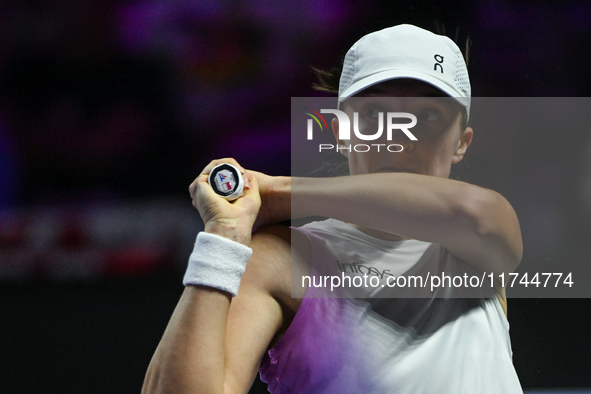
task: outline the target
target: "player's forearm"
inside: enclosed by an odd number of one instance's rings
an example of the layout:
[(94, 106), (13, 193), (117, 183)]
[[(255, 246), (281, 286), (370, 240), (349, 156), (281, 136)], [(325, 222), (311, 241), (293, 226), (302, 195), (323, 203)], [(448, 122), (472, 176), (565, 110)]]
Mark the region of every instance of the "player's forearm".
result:
[(259, 174), (264, 177), (262, 182), (264, 185), (261, 189), (262, 206), (259, 215), (257, 227), (281, 222), (293, 218), (291, 206), (291, 177), (283, 176), (278, 176), (272, 177)]
[(222, 393), (224, 382), (224, 350), (226, 327), (230, 302), (230, 296), (226, 293), (211, 288), (196, 286), (187, 286), (174, 312), (147, 371), (142, 393), (146, 394), (175, 393)]
[(282, 220), (316, 215), (334, 218), (370, 228), (402, 235), (412, 238), (435, 240), (438, 230), (434, 229), (433, 225), (441, 227), (447, 230), (463, 218), (462, 211), (466, 197), (463, 187), (476, 188), (461, 182), (415, 174), (393, 174), (389, 173), (331, 178), (317, 178), (277, 177), (273, 178), (273, 190), (264, 197), (274, 217)]
[(450, 231), (458, 231), (460, 227), (467, 226), (469, 189), (477, 187), (460, 182), (430, 176), (401, 173), (386, 173), (333, 178), (292, 178), (292, 210), (300, 216), (319, 215), (334, 218), (366, 227), (397, 234), (407, 237), (437, 242)]
[(438, 243), (444, 246), (458, 257), (483, 271), (511, 272), (521, 260), (521, 238), (518, 221), (512, 208), (506, 200), (495, 192), (462, 182), (432, 176), (403, 173), (383, 173), (334, 178), (292, 178), (291, 197), (292, 211), (301, 216), (318, 215), (337, 219), (371, 229), (397, 234), (404, 237)]

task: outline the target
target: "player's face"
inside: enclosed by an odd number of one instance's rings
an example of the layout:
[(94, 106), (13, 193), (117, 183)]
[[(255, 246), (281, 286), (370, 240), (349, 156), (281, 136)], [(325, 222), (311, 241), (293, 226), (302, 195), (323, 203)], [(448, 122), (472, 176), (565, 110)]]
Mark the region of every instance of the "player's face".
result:
[[(347, 141), (339, 141), (339, 145), (349, 145), (352, 151), (342, 150), (348, 157), (351, 174), (362, 174), (382, 172), (409, 172), (448, 178), (451, 168), (451, 164), (459, 162), (470, 144), (473, 132), (471, 128), (463, 128), (463, 108), (452, 98), (447, 97), (443, 92), (430, 85), (416, 80), (400, 79), (389, 81), (370, 87), (345, 102), (342, 109), (347, 113), (352, 124), (351, 139)], [(414, 114), (418, 120), (416, 126), (408, 129), (418, 140), (413, 141), (400, 129), (392, 130), (391, 141), (387, 139), (387, 112), (404, 112)], [(379, 117), (383, 117), (383, 133), (379, 139), (370, 141), (359, 139), (353, 131), (354, 112), (358, 113), (359, 133), (366, 135), (374, 135), (378, 129)], [(410, 119), (396, 118), (392, 123), (408, 123)], [(333, 121), (333, 129), (338, 129), (338, 122)], [(368, 152), (362, 152), (368, 144), (371, 148)], [(388, 152), (388, 145), (390, 150), (399, 152)]]

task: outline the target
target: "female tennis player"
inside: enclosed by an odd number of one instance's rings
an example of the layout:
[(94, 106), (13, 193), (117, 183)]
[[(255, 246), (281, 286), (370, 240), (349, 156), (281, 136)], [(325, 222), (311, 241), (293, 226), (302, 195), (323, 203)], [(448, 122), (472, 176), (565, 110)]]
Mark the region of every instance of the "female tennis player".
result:
[[(206, 226), (198, 236), (184, 280), (186, 287), (153, 358), (145, 378), (144, 393), (247, 393), (258, 372), (273, 393), (522, 393), (513, 365), (505, 306), (505, 290), (495, 281), (479, 287), (473, 278), (494, 278), (513, 271), (521, 260), (522, 244), (518, 220), (510, 204), (499, 193), (449, 178), (451, 165), (462, 160), (475, 132), (466, 124), (470, 111), (470, 85), (462, 53), (450, 39), (410, 25), (401, 25), (365, 35), (347, 52), (339, 85), (339, 109), (358, 122), (354, 134), (344, 139), (336, 119), (331, 123), (341, 152), (347, 156), (351, 175), (333, 178), (272, 177), (244, 169), (233, 158), (212, 161), (190, 186), (190, 195)], [(416, 121), (411, 138), (405, 133), (393, 131), (383, 142), (396, 145), (396, 152), (354, 149), (378, 129), (384, 113), (414, 114)], [(207, 181), (210, 171), (221, 162), (238, 166), (245, 179), (245, 195), (230, 203), (214, 193)], [(331, 218), (294, 229), (263, 225), (312, 214)], [(336, 277), (343, 281), (335, 290)]]

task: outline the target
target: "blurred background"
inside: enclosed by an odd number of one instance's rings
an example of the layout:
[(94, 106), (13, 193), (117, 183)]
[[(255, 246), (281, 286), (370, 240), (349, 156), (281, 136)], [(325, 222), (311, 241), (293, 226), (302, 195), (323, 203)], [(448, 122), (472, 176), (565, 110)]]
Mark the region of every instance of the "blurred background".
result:
[[(0, 3), (0, 393), (139, 393), (147, 366), (183, 288), (180, 281), (195, 237), (202, 225), (186, 189), (210, 159), (234, 156), (243, 166), (274, 175), (290, 174), (290, 97), (323, 95), (310, 89), (315, 77), (310, 67), (330, 68), (339, 65), (347, 49), (364, 34), (399, 23), (411, 23), (433, 30), (438, 23), (462, 45), (468, 34), (472, 41), (469, 67), (474, 97), (585, 97), (591, 94), (591, 3), (582, 0), (548, 1), (518, 0), (428, 1), (294, 0), (290, 1), (188, 0), (5, 0)], [(524, 264), (573, 262), (587, 267), (591, 259), (591, 134), (585, 127), (530, 130), (476, 136), (464, 170), (472, 182), (499, 191), (514, 205), (522, 225), (525, 247)], [(591, 344), (588, 321), (591, 305), (588, 299), (513, 299), (508, 302), (515, 365), (525, 390), (591, 388)], [(257, 381), (251, 393), (266, 392), (264, 385)]]

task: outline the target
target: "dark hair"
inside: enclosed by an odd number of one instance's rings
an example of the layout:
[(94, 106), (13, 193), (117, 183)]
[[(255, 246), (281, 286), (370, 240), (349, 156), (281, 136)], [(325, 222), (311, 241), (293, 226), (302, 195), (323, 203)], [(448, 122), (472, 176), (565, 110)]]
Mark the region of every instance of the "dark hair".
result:
[(327, 92), (329, 93), (338, 94), (339, 82), (342, 70), (343, 61), (341, 61), (341, 67), (333, 67), (329, 70), (325, 70), (315, 67), (311, 67), (312, 71), (315, 72), (316, 76), (318, 80), (318, 83), (313, 83), (312, 87), (314, 90)]

